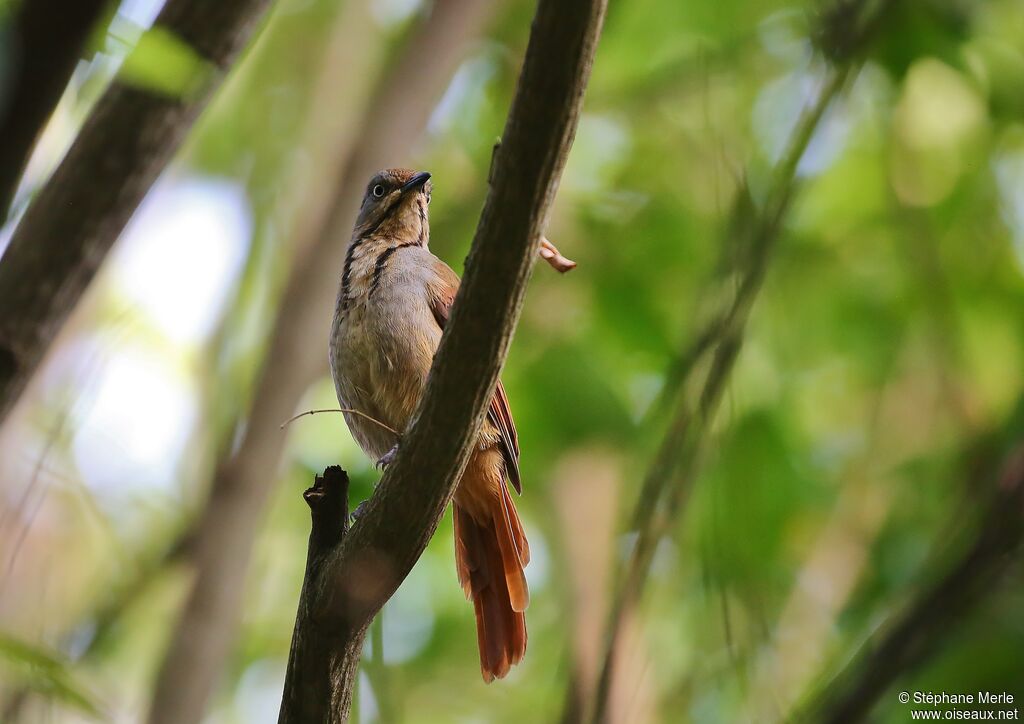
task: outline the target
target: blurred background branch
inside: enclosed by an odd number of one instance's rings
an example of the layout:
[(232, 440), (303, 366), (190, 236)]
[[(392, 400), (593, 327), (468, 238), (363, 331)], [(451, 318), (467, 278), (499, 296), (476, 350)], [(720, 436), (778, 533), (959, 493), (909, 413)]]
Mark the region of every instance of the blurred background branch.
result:
[[(1020, 563), (1021, 544), (1024, 539), (1024, 444), (1018, 443), (1006, 456), (995, 485), (979, 483), (968, 486), (989, 499), (973, 503), (981, 512), (971, 526), (974, 530), (971, 539), (949, 564), (948, 569), (932, 583), (917, 593), (864, 643), (852, 659), (830, 680), (822, 684), (814, 697), (795, 717), (801, 721), (835, 723), (865, 721), (880, 699), (896, 681), (919, 666), (958, 632), (958, 625), (977, 606), (997, 591), (1007, 572)], [(949, 535), (943, 535), (934, 541), (935, 550), (946, 552), (950, 544)], [(983, 475), (994, 466), (984, 465), (979, 468)]]
[(168, 0), (148, 34), (184, 65), (186, 73), (161, 87), (129, 61), (96, 104), (61, 164), (29, 205), (0, 261), (0, 336), (0, 424), (5, 419), (31, 378), (53, 339), (95, 275), (105, 257), (148, 190), (177, 149), (196, 117), (256, 28), (271, 0), (227, 0), (215, 4)]
[[(644, 477), (631, 527), (638, 533), (614, 596), (605, 637), (605, 646), (592, 706), (592, 721), (608, 721), (618, 644), (627, 615), (642, 595), (658, 543), (679, 521), (706, 452), (716, 413), (743, 343), (744, 331), (796, 188), (797, 168), (826, 113), (860, 60), (868, 33), (880, 20), (886, 3), (842, 1), (833, 3), (818, 21), (826, 53), (832, 60), (815, 101), (803, 112), (776, 167), (760, 209), (742, 187), (727, 229), (738, 237), (726, 241), (736, 249), (730, 299), (669, 368), (664, 396), (677, 396), (676, 409), (652, 463)], [(700, 365), (705, 356), (711, 358), (706, 368)]]
[(62, 95), (90, 37), (110, 3), (106, 0), (38, 0), (19, 2), (2, 32), (6, 36), (4, 65), (10, 68), (6, 92), (0, 101), (0, 138), (5, 139), (0, 146), (0, 226), (6, 220), (20, 179), (36, 141)]
[(795, 170), (823, 115), (846, 81), (849, 69), (844, 67), (831, 71), (817, 100), (805, 113), (795, 132), (788, 151), (776, 172), (776, 181), (765, 207), (750, 223), (748, 266), (740, 271), (735, 296), (721, 317), (716, 317), (681, 357), (673, 383), (685, 396), (692, 382), (690, 376), (703, 372), (698, 363), (705, 354), (712, 357), (696, 406), (686, 399), (680, 400), (653, 462), (644, 477), (633, 520), (638, 535), (617, 590), (609, 620), (602, 666), (594, 697), (593, 722), (606, 722), (619, 638), (627, 615), (642, 593), (658, 541), (680, 520), (682, 508), (698, 471), (717, 408), (740, 350), (744, 328), (765, 273), (769, 259), (793, 191)]

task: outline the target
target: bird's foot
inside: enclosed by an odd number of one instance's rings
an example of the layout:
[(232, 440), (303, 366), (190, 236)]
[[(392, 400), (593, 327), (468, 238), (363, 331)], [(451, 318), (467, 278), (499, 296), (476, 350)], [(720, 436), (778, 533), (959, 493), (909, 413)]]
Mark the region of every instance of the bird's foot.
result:
[(399, 443), (396, 442), (394, 446), (376, 461), (376, 467), (381, 470), (386, 469), (394, 460), (398, 452), (399, 447)]
[(364, 500), (357, 505), (355, 509), (351, 512), (349, 516), (351, 524), (355, 524), (365, 511), (368, 501)]

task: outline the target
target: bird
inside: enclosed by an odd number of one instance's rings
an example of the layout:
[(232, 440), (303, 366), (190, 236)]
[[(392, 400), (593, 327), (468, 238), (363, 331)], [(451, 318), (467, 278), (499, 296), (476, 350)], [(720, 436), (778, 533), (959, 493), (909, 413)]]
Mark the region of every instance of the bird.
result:
[[(401, 437), (418, 405), (460, 282), (458, 275), (428, 249), (430, 234), (428, 208), (432, 190), (431, 173), (393, 167), (376, 173), (367, 184), (343, 265), (329, 345), (330, 365), (338, 399), (350, 432), (363, 451), (382, 468), (393, 460)], [(527, 641), (525, 613), (530, 599), (525, 570), (530, 558), (529, 544), (507, 484), (521, 494), (518, 436), (505, 391), (499, 379), (466, 468), (453, 495), (453, 509), (456, 574), (465, 594), (474, 605), (481, 673), (486, 684), (503, 677), (524, 657)]]

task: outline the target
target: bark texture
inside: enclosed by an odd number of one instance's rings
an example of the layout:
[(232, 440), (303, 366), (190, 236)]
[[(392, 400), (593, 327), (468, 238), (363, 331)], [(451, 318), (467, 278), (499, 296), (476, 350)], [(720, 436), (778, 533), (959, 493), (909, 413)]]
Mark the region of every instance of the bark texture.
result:
[(340, 544), (347, 530), (348, 510), (348, 478), (344, 471), (335, 466), (327, 469), (303, 495), (311, 509), (312, 523), (304, 582), (297, 613), (282, 701), (281, 722), (338, 722), (347, 718), (358, 671), (358, 665), (367, 628), (346, 631), (318, 626), (311, 604), (316, 599), (313, 591), (334, 548)]
[(104, 258), (154, 181), (173, 155), (209, 97), (252, 34), (271, 0), (219, 0), (215, 2), (168, 0), (154, 26), (176, 38), (203, 64), (204, 72), (187, 94), (170, 95), (115, 80), (100, 98), (62, 162), (30, 204), (0, 262), (0, 423), (4, 420), (28, 382), (57, 333), (95, 275)]
[(172, 635), (158, 677), (149, 719), (153, 724), (186, 724), (200, 721), (233, 642), (242, 605), (246, 574), (256, 533), (279, 469), (286, 438), (280, 423), (293, 414), (305, 390), (327, 371), (326, 345), (341, 269), (363, 186), (372, 173), (386, 165), (400, 165), (422, 133), (432, 109), (472, 41), (477, 38), (496, 4), (489, 0), (438, 0), (382, 79), (361, 120), (352, 154), (331, 183), (333, 203), (311, 242), (296, 241), (304, 253), (289, 278), (270, 339), (245, 432), (237, 448), (217, 466), (206, 505), (194, 529), (194, 583)]
[[(371, 621), (402, 582), (430, 540), (458, 482), (491, 397), (512, 336), (559, 177), (572, 142), (605, 11), (605, 0), (541, 0), (534, 20), (527, 53), (500, 147), (495, 154), (490, 188), (466, 266), (466, 271), (420, 404), (399, 451), (356, 523), (316, 566), (309, 566), (300, 602), (280, 722), (346, 720), (363, 637)], [(295, 702), (315, 699), (322, 708), (311, 714)]]

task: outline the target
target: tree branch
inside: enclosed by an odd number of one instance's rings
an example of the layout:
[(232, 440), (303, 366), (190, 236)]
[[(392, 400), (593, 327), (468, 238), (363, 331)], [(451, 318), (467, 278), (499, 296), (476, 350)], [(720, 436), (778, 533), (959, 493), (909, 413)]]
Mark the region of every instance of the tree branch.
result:
[(324, 722), (343, 721), (336, 716), (349, 710), (350, 702), (336, 699), (333, 693), (345, 690), (350, 697), (354, 688), (365, 631), (356, 636), (345, 636), (343, 631), (319, 626), (312, 604), (316, 597), (313, 591), (334, 548), (341, 544), (347, 531), (348, 509), (348, 477), (339, 466), (326, 468), (322, 477), (317, 475), (313, 487), (305, 491), (304, 498), (311, 509), (312, 527), (309, 543), (305, 576), (296, 617), (282, 699), (281, 722)]
[(413, 32), (381, 80), (361, 118), (352, 151), (328, 177), (330, 208), (323, 211), (310, 243), (300, 239), (296, 245), (306, 251), (288, 279), (253, 396), (252, 406), (240, 444), (217, 465), (208, 498), (195, 528), (195, 580), (176, 625), (158, 675), (150, 711), (150, 724), (188, 724), (199, 721), (234, 639), (252, 545), (279, 469), (286, 439), (279, 424), (293, 414), (303, 394), (315, 380), (327, 372), (327, 355), (323, 352), (336, 297), (339, 275), (359, 201), (358, 190), (377, 169), (406, 157), (424, 129), (434, 104), (465, 54), (497, 5), (489, 0), (437, 0), (430, 13)]
[(1024, 443), (1019, 443), (1004, 463), (999, 485), (979, 523), (975, 540), (939, 580), (916, 596), (902, 612), (895, 616), (864, 644), (853, 660), (828, 683), (796, 718), (802, 721), (839, 723), (865, 721), (878, 700), (899, 677), (917, 667), (951, 635), (973, 607), (990, 595), (1008, 568), (1019, 560), (1024, 539)]
[(0, 263), (0, 423), (7, 416), (48, 348), (139, 203), (181, 143), (187, 131), (263, 16), (271, 0), (220, 0), (216, 2), (169, 0), (154, 23), (155, 32), (178, 44), (175, 51), (190, 58), (197, 72), (188, 78), (189, 87), (173, 94), (130, 84), (123, 71), (99, 99), (61, 164), (27, 209)]
[(108, 3), (104, 0), (24, 0), (19, 6), (7, 28), (2, 28), (7, 36), (5, 65), (14, 69), (5, 96), (0, 98), (0, 138), (5, 139), (0, 146), (0, 225), (5, 221), (18, 184), (36, 142), (58, 102), (75, 68), (90, 33), (96, 25)]
[[(319, 633), (340, 632), (327, 655), (299, 657), (294, 649), (290, 667), (293, 680), (322, 684), (310, 695), (332, 704), (329, 721), (345, 720), (351, 702), (352, 676), (323, 674), (354, 670), (368, 625), (411, 569), (432, 536), (461, 475), (506, 354), (562, 168), (572, 142), (606, 6), (605, 0), (540, 0), (524, 64), (495, 163), (495, 171), (467, 263), (466, 271), (420, 404), (399, 451), (359, 519), (304, 588), (300, 611), (309, 610)], [(306, 721), (287, 696), (283, 703), (280, 722)]]

